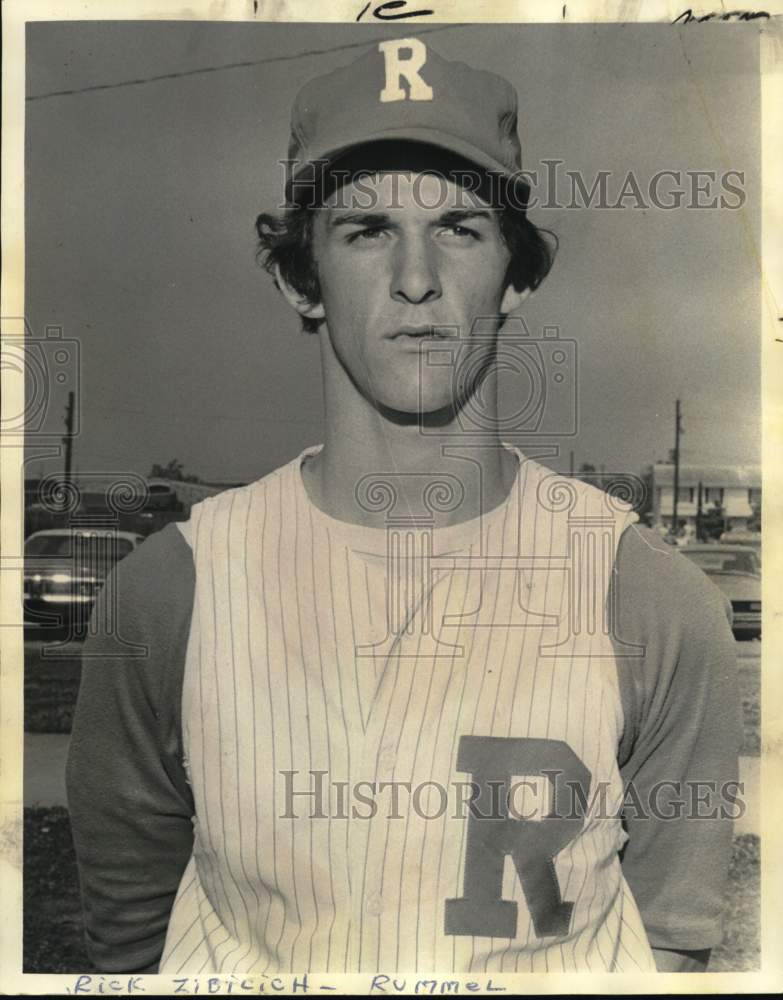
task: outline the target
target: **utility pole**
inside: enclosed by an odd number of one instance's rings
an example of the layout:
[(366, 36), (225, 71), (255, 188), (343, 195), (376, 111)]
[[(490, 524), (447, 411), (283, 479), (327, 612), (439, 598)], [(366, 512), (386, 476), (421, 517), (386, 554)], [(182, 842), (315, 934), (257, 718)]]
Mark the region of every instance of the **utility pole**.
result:
[(675, 445), (673, 454), (674, 464), (674, 487), (673, 508), (671, 532), (676, 538), (678, 527), (678, 504), (679, 482), (680, 460), (680, 437), (682, 432), (681, 419), (681, 404), (678, 398), (676, 404), (675, 439)]
[(66, 434), (62, 439), (65, 446), (65, 464), (64, 481), (66, 485), (70, 483), (71, 475), (73, 436), (74, 402), (74, 392), (70, 391), (68, 395), (68, 401), (65, 418)]
[(703, 486), (702, 481), (699, 481), (698, 486), (697, 506), (696, 525), (696, 537), (698, 542), (702, 542), (702, 519), (703, 497)]

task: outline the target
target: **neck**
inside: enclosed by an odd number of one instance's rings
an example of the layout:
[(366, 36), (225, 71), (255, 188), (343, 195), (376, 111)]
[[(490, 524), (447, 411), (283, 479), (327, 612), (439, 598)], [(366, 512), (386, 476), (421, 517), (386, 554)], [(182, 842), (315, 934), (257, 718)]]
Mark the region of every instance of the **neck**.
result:
[(498, 431), (488, 431), (488, 405), (496, 405), (496, 386), (482, 386), (482, 418), (480, 435), (466, 425), (465, 409), (437, 422), (437, 427), (422, 428), (416, 414), (405, 420), (401, 415), (383, 412), (358, 393), (353, 385), (327, 379), (325, 385), (326, 430), (323, 449), (304, 464), (302, 472), (309, 497), (322, 511), (341, 520), (372, 527), (384, 527), (393, 507), (393, 516), (426, 517), (436, 528), (451, 526), (487, 513), (505, 501), (512, 487), (518, 468), (516, 456), (502, 446)]

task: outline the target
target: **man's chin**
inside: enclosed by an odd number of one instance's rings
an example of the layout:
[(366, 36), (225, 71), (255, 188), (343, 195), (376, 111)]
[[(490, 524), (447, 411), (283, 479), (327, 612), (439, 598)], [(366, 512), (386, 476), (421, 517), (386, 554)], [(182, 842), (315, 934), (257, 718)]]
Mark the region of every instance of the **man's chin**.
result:
[(397, 400), (375, 401), (380, 413), (391, 422), (403, 425), (418, 425), (436, 428), (440, 426), (446, 427), (455, 419), (457, 407), (453, 400), (438, 404), (422, 405), (423, 401), (417, 400), (413, 403)]

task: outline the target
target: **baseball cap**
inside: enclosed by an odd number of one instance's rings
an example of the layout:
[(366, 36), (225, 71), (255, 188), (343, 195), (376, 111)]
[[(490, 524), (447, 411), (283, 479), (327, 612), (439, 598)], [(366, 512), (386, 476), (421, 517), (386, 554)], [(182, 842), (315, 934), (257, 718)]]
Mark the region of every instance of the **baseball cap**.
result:
[(292, 107), (286, 194), (289, 204), (298, 203), (306, 190), (312, 191), (318, 171), (336, 163), (355, 147), (391, 141), (433, 146), (512, 183), (506, 189), (513, 190), (516, 207), (525, 207), (530, 187), (521, 175), (521, 148), (517, 130), (517, 94), (511, 83), (497, 74), (444, 58), (419, 37), (385, 39), (376, 43), (358, 60), (307, 82), (299, 92)]

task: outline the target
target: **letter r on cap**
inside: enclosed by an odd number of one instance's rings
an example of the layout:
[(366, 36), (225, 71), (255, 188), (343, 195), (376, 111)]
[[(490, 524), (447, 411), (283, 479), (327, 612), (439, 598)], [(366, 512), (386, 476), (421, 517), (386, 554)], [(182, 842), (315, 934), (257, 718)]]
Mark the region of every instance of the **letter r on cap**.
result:
[[(385, 85), (380, 94), (380, 101), (384, 103), (404, 100), (433, 101), (433, 90), (422, 78), (419, 73), (427, 58), (427, 49), (423, 42), (415, 38), (389, 40), (379, 43), (378, 48), (384, 57), (385, 67)], [(408, 85), (408, 92), (400, 85), (403, 77)], [(401, 57), (404, 51), (411, 53), (406, 58)]]

